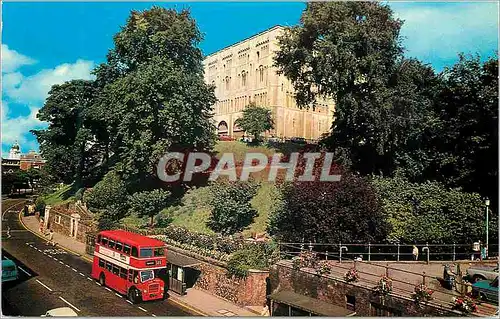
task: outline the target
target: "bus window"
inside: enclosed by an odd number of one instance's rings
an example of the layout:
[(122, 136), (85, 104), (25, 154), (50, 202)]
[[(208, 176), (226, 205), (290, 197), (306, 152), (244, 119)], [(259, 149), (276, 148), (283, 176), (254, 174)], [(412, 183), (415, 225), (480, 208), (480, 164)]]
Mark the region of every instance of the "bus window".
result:
[(161, 257), (165, 256), (165, 252), (164, 248), (155, 248), (154, 251), (154, 257)]
[(131, 248), (129, 248), (131, 247), (125, 244), (123, 250), (124, 254), (129, 255), (130, 255)]
[(143, 283), (154, 278), (154, 275), (153, 270), (145, 270), (140, 272), (141, 278), (141, 282), (143, 282)]
[(108, 240), (106, 237), (102, 237), (101, 242), (101, 243), (103, 246), (107, 246)]
[(115, 244), (114, 240), (112, 240), (110, 239), (108, 243), (108, 247), (111, 248), (115, 249), (113, 248), (115, 248)]
[(106, 262), (106, 266), (107, 270), (111, 272), (112, 270), (112, 264), (108, 262)]
[(133, 246), (132, 249), (132, 256), (134, 257), (138, 257), (138, 251), (137, 247)]
[(120, 277), (124, 279), (127, 279), (127, 269), (123, 268), (120, 268)]
[(120, 272), (120, 267), (119, 267), (115, 265), (113, 265), (112, 270), (112, 272), (113, 274), (118, 276)]
[(128, 281), (131, 282), (133, 281), (133, 270), (131, 269), (129, 269), (128, 276)]
[(122, 251), (123, 244), (122, 243), (117, 241), (115, 247), (116, 250), (121, 251)]
[(103, 259), (99, 258), (99, 267), (104, 268), (105, 266), (105, 261)]
[(153, 257), (153, 249), (151, 248), (141, 248), (140, 251), (140, 257)]

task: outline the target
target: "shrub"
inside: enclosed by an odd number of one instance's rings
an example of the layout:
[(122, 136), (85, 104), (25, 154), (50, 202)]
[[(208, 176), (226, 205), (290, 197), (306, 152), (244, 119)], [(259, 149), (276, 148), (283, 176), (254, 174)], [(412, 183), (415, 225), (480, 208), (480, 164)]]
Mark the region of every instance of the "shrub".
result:
[[(471, 243), (484, 235), (484, 204), (479, 194), (464, 192), (458, 189), (449, 189), (437, 182), (413, 183), (402, 177), (391, 178), (373, 177), (372, 182), (378, 196), (383, 204), (384, 214), (391, 225), (391, 230), (389, 234), (389, 240), (394, 241), (398, 239), (403, 242), (459, 243)], [(491, 238), (498, 238), (498, 215), (491, 214), (490, 226), (492, 230), (490, 234)]]
[(213, 195), (210, 204), (212, 208), (210, 219), (207, 226), (216, 232), (227, 235), (242, 231), (246, 227), (250, 225), (257, 213), (252, 207), (250, 202), (257, 192), (257, 184), (250, 182), (220, 182), (215, 184), (211, 187)]
[(250, 269), (267, 270), (271, 261), (270, 256), (272, 254), (270, 251), (270, 246), (264, 243), (254, 243), (243, 249), (238, 251), (231, 255), (227, 263), (228, 275), (229, 277), (244, 278), (247, 276)]
[(91, 211), (107, 215), (107, 218), (113, 220), (118, 220), (124, 217), (127, 213), (128, 207), (127, 203), (128, 195), (125, 183), (116, 172), (111, 171), (98, 183), (91, 189), (83, 193), (83, 200)]
[[(270, 234), (278, 237), (281, 241), (296, 242), (311, 241), (327, 243), (350, 242), (373, 242), (385, 240), (388, 230), (388, 223), (383, 213), (382, 206), (368, 180), (336, 167), (332, 173), (341, 175), (341, 181), (327, 182), (320, 181), (302, 182), (297, 181), (285, 183), (280, 187), (282, 194), (282, 203), (276, 206), (270, 215), (269, 230)], [(314, 175), (319, 176), (320, 172), (315, 171)]]

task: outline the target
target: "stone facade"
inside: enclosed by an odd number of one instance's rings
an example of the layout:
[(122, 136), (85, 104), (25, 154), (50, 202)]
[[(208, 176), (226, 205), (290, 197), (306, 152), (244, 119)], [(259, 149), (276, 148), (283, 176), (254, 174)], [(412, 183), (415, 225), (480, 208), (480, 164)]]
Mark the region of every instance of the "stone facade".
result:
[(194, 267), (202, 273), (193, 287), (203, 289), (224, 299), (240, 306), (262, 306), (266, 299), (266, 278), (268, 278), (268, 271), (249, 271), (248, 277), (244, 279), (228, 278), (226, 269), (222, 267), (206, 263), (202, 263)]
[(45, 224), (45, 229), (53, 229), (53, 231), (72, 238), (82, 243), (86, 243), (86, 237), (87, 233), (95, 233), (97, 229), (92, 217), (87, 213), (85, 211), (76, 209), (75, 204), (69, 204), (67, 205), (63, 205), (51, 207), (52, 206), (47, 206), (45, 210), (44, 222)]
[[(449, 309), (439, 307), (431, 304), (418, 306), (412, 299), (394, 295), (381, 296), (375, 294), (371, 288), (347, 282), (330, 277), (322, 276), (315, 274), (313, 270), (309, 272), (304, 270), (295, 270), (287, 263), (280, 262), (271, 268), (269, 276), (270, 280), (271, 289), (273, 293), (284, 290), (289, 290), (293, 292), (325, 302), (350, 309), (355, 311), (357, 316), (405, 316), (409, 317), (418, 316), (457, 316), (457, 313)], [(347, 305), (349, 299), (351, 304)]]
[[(188, 288), (192, 288), (204, 290), (221, 298), (241, 306), (262, 306), (265, 301), (268, 290), (267, 282), (269, 277), (269, 271), (250, 270), (246, 279), (229, 278), (225, 275), (227, 274), (226, 263), (185, 250), (171, 245), (167, 245), (169, 249), (179, 254), (191, 257), (199, 261), (199, 264), (192, 267), (195, 271), (199, 273), (196, 278), (187, 278), (189, 282), (194, 281), (193, 286), (189, 285)], [(190, 273), (194, 273), (188, 270), (185, 274)]]
[(258, 105), (268, 107), (272, 112), (275, 123), (275, 129), (265, 135), (283, 138), (298, 137), (316, 140), (324, 133), (328, 132), (332, 124), (334, 105), (332, 100), (318, 100), (315, 110), (302, 110), (297, 107), (291, 82), (285, 77), (277, 74), (277, 70), (273, 65), (273, 55), (279, 48), (277, 38), (284, 30), (281, 26), (276, 26), (263, 32), (218, 51), (206, 57), (204, 61), (205, 75), (205, 82), (216, 86), (215, 92), (218, 102), (214, 106), (215, 120), (219, 135), (226, 135), (237, 138), (243, 135), (242, 130), (235, 125), (235, 121), (242, 116), (242, 111), (250, 102), (254, 102)]

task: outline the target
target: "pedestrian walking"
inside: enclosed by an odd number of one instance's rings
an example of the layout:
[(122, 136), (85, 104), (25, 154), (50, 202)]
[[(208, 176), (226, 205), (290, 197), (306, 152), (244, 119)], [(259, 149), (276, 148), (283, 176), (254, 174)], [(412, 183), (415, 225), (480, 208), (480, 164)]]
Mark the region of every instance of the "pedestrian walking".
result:
[(40, 233), (42, 233), (43, 235), (44, 231), (44, 226), (43, 219), (40, 219), (39, 229)]
[(261, 313), (261, 316), (270, 316), (270, 313), (269, 308), (267, 304), (267, 302), (265, 302), (264, 305), (263, 309)]
[(419, 260), (418, 259), (419, 250), (418, 249), (414, 244), (412, 253), (413, 257), (413, 260), (415, 261)]
[(48, 240), (47, 244), (51, 244), (51, 245), (55, 246), (55, 243), (53, 239), (54, 235), (54, 233), (52, 229), (50, 229), (49, 234), (49, 242)]
[(11, 230), (9, 225), (7, 228), (7, 238), (10, 238), (11, 236), (11, 232), (10, 234)]

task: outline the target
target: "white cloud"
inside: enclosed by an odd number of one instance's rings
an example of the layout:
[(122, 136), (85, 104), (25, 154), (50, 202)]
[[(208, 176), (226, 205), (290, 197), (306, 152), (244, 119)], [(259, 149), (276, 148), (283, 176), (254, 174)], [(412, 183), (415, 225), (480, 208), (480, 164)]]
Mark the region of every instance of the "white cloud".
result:
[(4, 75), (3, 91), (5, 95), (19, 103), (31, 104), (33, 103), (42, 104), (51, 88), (54, 84), (61, 84), (67, 81), (75, 79), (80, 79), (89, 80), (95, 78), (90, 74), (95, 65), (92, 61), (78, 60), (72, 64), (68, 63), (62, 64), (52, 69), (46, 69), (30, 76), (24, 76), (19, 73), (11, 73)]
[(9, 148), (17, 140), (22, 148), (21, 152), (26, 152), (32, 149), (38, 149), (38, 145), (35, 138), (29, 131), (33, 129), (41, 129), (46, 127), (47, 123), (41, 121), (36, 118), (39, 108), (35, 107), (29, 107), (29, 114), (25, 116), (10, 117), (13, 113), (6, 101), (2, 100), (1, 108), (2, 136), (2, 146)]
[(16, 70), (20, 67), (24, 65), (31, 65), (37, 62), (36, 61), (13, 50), (9, 49), (6, 44), (1, 44), (1, 55), (2, 73), (7, 73), (12, 72)]
[(32, 75), (26, 75), (17, 70), (21, 65), (27, 65), (35, 63), (35, 60), (9, 49), (7, 45), (2, 45), (2, 86), (3, 92), (1, 108), (2, 151), (8, 150), (12, 144), (16, 141), (20, 144), (23, 153), (33, 149), (38, 149), (38, 144), (35, 137), (29, 131), (35, 129), (42, 129), (47, 127), (47, 123), (39, 120), (35, 117), (43, 104), (50, 90), (53, 85), (76, 79), (83, 79), (88, 80), (93, 78), (91, 72), (94, 67), (93, 61), (78, 60), (74, 63), (67, 63), (61, 64), (52, 69), (44, 69)]
[(393, 3), (389, 3), (397, 17), (405, 21), (401, 31), (402, 36), (406, 37), (404, 44), (407, 50), (407, 55), (422, 59), (427, 62), (454, 60), (460, 52), (469, 53), (480, 53), (485, 54), (498, 47), (498, 29), (499, 25), (498, 10), (498, 3), (468, 3), (422, 4)]

